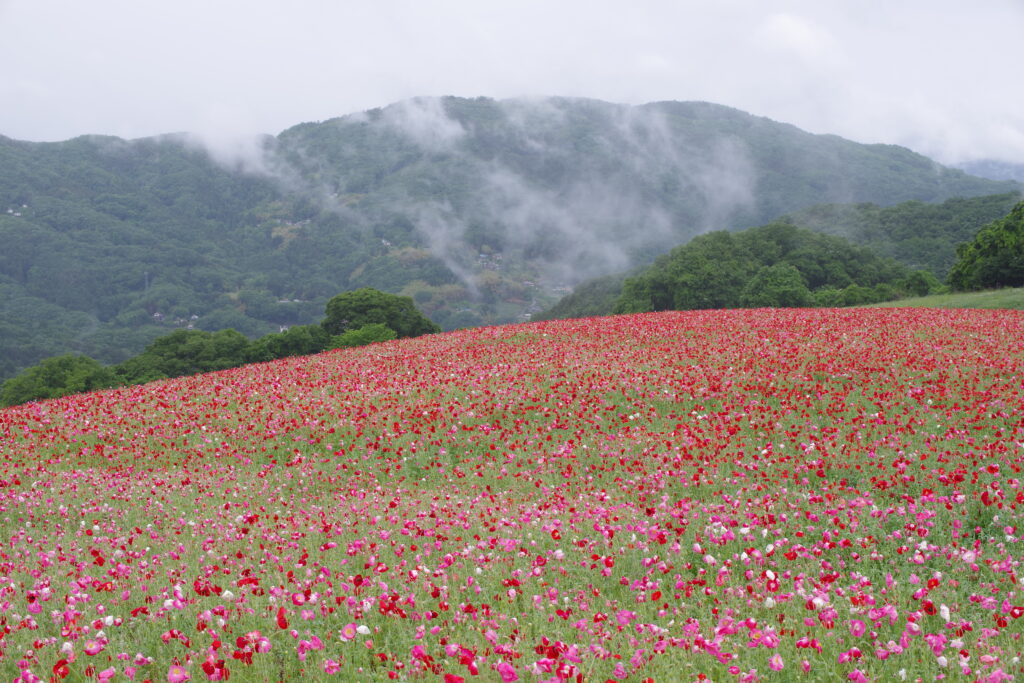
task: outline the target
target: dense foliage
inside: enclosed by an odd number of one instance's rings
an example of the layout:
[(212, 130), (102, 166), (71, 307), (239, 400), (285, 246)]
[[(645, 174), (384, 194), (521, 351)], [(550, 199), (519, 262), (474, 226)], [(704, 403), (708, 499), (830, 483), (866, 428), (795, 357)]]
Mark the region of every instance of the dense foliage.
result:
[(252, 342), (246, 351), (245, 358), (246, 362), (262, 362), (287, 357), (314, 354), (324, 350), (331, 345), (331, 336), (320, 324), (294, 326), (279, 333), (268, 334)]
[[(967, 199), (951, 199), (939, 204), (927, 204), (917, 201), (905, 202), (888, 208), (866, 203), (817, 205), (785, 216), (781, 221), (814, 231), (840, 237), (882, 256), (887, 256), (915, 271), (903, 278), (889, 283), (895, 293), (920, 296), (937, 291), (955, 260), (958, 245), (972, 238), (982, 226), (1007, 214), (1020, 199), (1018, 192)], [(549, 309), (537, 315), (534, 319), (544, 320), (605, 315), (615, 310), (624, 282), (639, 273), (631, 272), (585, 281)], [(842, 279), (817, 292), (812, 305), (838, 306), (859, 304), (882, 300), (894, 292), (884, 287), (873, 290), (864, 285), (847, 283)], [(753, 300), (744, 301), (728, 278), (719, 277), (727, 291), (718, 299), (738, 305), (751, 305)], [(696, 271), (689, 278), (699, 285), (704, 276), (711, 276), (710, 282), (715, 282), (717, 267), (693, 262)], [(719, 245), (722, 259), (736, 261), (727, 253), (731, 243), (727, 237)], [(750, 269), (740, 265), (740, 278), (751, 277)], [(692, 300), (687, 307), (708, 307)]]
[(250, 340), (231, 328), (212, 333), (198, 330), (179, 330), (151, 342), (142, 354), (134, 357), (117, 366), (117, 373), (127, 384), (138, 384), (158, 379), (182, 376), (225, 369), (241, 365), (246, 357)]
[(1019, 186), (974, 178), (897, 147), (856, 144), (836, 137), (811, 135), (790, 126), (711, 104), (667, 102), (635, 107), (572, 99), (503, 101), (446, 98), (408, 101), (380, 110), (293, 128), (237, 159), (217, 163), (194, 141), (179, 135), (133, 141), (88, 136), (60, 143), (27, 143), (0, 138), (0, 362), (0, 380), (48, 356), (76, 352), (113, 364), (139, 353), (148, 343), (177, 329), (236, 330), (251, 338), (315, 322), (330, 295), (369, 286), (409, 297), (444, 329), (521, 319), (550, 305), (564, 289), (582, 280), (632, 267), (706, 229), (751, 227), (820, 201), (930, 201), (1008, 191)]
[(6, 381), (0, 388), (0, 406), (9, 406), (33, 400), (62, 397), (70, 394), (86, 392), (115, 386), (119, 383), (113, 371), (94, 360), (85, 356), (68, 354), (49, 358)]
[(363, 288), (335, 295), (326, 305), (326, 315), (321, 324), (325, 331), (332, 335), (337, 335), (373, 324), (384, 326), (391, 329), (401, 338), (418, 336), (442, 331), (439, 327), (417, 310), (412, 298), (393, 295), (370, 288)]
[(816, 301), (807, 286), (807, 280), (798, 268), (789, 263), (777, 262), (770, 266), (762, 266), (753, 277), (748, 280), (740, 293), (739, 302), (742, 307), (756, 308), (773, 307), (812, 307)]
[(801, 227), (842, 237), (856, 244), (868, 247), (880, 255), (890, 257), (914, 269), (928, 270), (944, 281), (957, 258), (957, 246), (972, 239), (981, 227), (1005, 216), (1021, 199), (1019, 192), (965, 199), (957, 198), (934, 204), (912, 201), (886, 207), (870, 204), (834, 204), (818, 205), (789, 214), (786, 219)]
[(281, 332), (265, 335), (251, 342), (243, 335), (231, 328), (213, 332), (183, 328), (151, 341), (142, 353), (114, 366), (105, 367), (90, 357), (70, 355), (48, 358), (4, 382), (0, 388), (0, 406), (9, 406), (29, 401), (50, 398), (115, 386), (141, 384), (157, 380), (234, 368), (244, 364), (317, 353), (330, 349), (356, 347), (403, 337), (413, 337), (440, 331), (438, 326), (421, 314), (408, 298), (367, 289), (332, 297), (327, 307), (327, 317), (318, 325), (295, 326)]
[(950, 286), (958, 290), (975, 290), (1005, 287), (1018, 287), (1024, 285), (1024, 202), (1020, 202), (1008, 215), (982, 228), (971, 241), (964, 243), (957, 251), (958, 260), (951, 270), (949, 277)]
[(420, 681), (689, 683), (703, 681), (1009, 681), (1024, 678), (1024, 592), (1020, 582), (1024, 545), (1024, 400), (1024, 311), (782, 309), (679, 312), (465, 330), (61, 399), (0, 411), (0, 618), (4, 619), (0, 679), (7, 681)]
[(911, 272), (906, 267), (838, 237), (812, 232), (787, 222), (778, 222), (739, 232), (716, 231), (702, 235), (656, 259), (652, 265), (625, 278), (607, 278), (587, 284), (543, 316), (552, 318), (559, 314), (569, 317), (650, 311), (750, 307), (838, 306), (853, 305), (896, 298), (900, 294), (927, 292), (939, 287), (938, 281), (927, 272)]
[(623, 284), (627, 278), (637, 274), (632, 272), (605, 276), (586, 281), (576, 286), (573, 291), (565, 296), (550, 308), (532, 316), (532, 320), (540, 321), (608, 315), (615, 308), (615, 304), (622, 292)]
[(349, 329), (334, 337), (332, 343), (333, 348), (351, 348), (395, 339), (398, 335), (392, 328), (380, 323), (370, 323), (358, 328)]

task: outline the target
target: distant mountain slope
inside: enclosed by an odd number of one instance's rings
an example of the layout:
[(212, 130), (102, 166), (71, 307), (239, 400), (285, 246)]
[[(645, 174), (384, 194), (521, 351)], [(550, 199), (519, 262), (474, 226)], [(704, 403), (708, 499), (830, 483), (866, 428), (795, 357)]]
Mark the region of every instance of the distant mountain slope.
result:
[(704, 231), (750, 227), (819, 202), (929, 202), (1016, 190), (1019, 184), (975, 178), (899, 147), (857, 144), (834, 136), (811, 135), (794, 127), (713, 104), (666, 102), (637, 107), (563, 98), (500, 101), (430, 97), (319, 123), (301, 124), (265, 141), (258, 154), (218, 164), (187, 135), (137, 140), (85, 137), (59, 143), (26, 143), (0, 137), (0, 379), (48, 355), (77, 350), (112, 363), (139, 352), (153, 337), (187, 325), (209, 330), (232, 327), (252, 336), (321, 317), (325, 300), (340, 291), (369, 286), (414, 297), (421, 310), (447, 328), (517, 320), (548, 305), (580, 281), (649, 262), (657, 254)]
[(659, 257), (649, 266), (625, 275), (599, 278), (584, 283), (554, 307), (537, 317), (543, 319), (657, 311), (751, 307), (795, 307), (832, 306), (890, 299), (909, 282), (910, 271), (904, 266), (841, 238), (798, 227), (789, 222), (778, 221), (759, 227), (735, 232), (715, 231), (703, 234)]
[(897, 146), (857, 144), (835, 136), (812, 135), (793, 127), (715, 104), (668, 102), (632, 107), (595, 101), (556, 98), (538, 101), (441, 98), (405, 101), (387, 108), (290, 129), (279, 136), (276, 152), (298, 175), (392, 238), (413, 241), (428, 248), (458, 274), (473, 274), (481, 251), (500, 251), (505, 257), (545, 266), (537, 277), (552, 282), (572, 283), (636, 263), (709, 229), (753, 227), (799, 208), (826, 202), (870, 202), (885, 205), (913, 199), (930, 202), (1009, 190), (1020, 186), (974, 178)]
[(877, 253), (891, 257), (912, 268), (930, 270), (941, 280), (945, 280), (956, 258), (957, 246), (972, 239), (981, 227), (1006, 215), (1021, 199), (1019, 192), (966, 199), (951, 199), (936, 205), (913, 201), (887, 207), (870, 204), (835, 204), (814, 206), (791, 213), (786, 217), (798, 226), (843, 237), (855, 243), (869, 247)]
[(995, 160), (977, 160), (958, 164), (954, 166), (974, 176), (996, 180), (1012, 180), (1024, 183), (1024, 163), (1014, 163)]
[[(783, 216), (780, 220), (798, 227), (842, 238), (854, 244), (869, 248), (871, 253), (890, 258), (913, 270), (929, 270), (944, 281), (956, 257), (957, 246), (972, 239), (982, 227), (1006, 215), (1021, 199), (1019, 192), (965, 199), (951, 199), (939, 204), (927, 204), (916, 201), (905, 202), (891, 207), (882, 207), (871, 203), (817, 205)], [(627, 279), (640, 276), (645, 269), (634, 270), (584, 281), (549, 309), (538, 314), (535, 319), (553, 319), (587, 317), (610, 314), (615, 311)], [(657, 257), (656, 263), (667, 258), (668, 254)]]
[[(273, 253), (270, 229), (260, 230), (260, 219), (251, 208), (282, 196), (275, 181), (232, 172), (211, 161), (207, 153), (178, 135), (128, 142), (116, 138), (84, 137), (60, 143), (23, 143), (0, 137), (0, 319), (0, 378), (43, 357), (75, 350), (112, 363), (137, 353), (152, 337), (169, 332), (178, 320), (191, 324), (190, 315), (236, 308), (229, 294), (238, 291), (263, 254)], [(249, 334), (263, 329), (250, 326)]]

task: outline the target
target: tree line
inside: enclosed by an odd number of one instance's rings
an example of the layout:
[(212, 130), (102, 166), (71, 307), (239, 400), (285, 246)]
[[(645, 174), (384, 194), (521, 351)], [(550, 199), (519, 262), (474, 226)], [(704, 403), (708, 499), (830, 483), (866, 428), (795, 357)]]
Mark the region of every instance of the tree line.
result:
[[(988, 211), (1014, 196), (1020, 202), (1005, 215), (974, 231), (973, 237), (955, 249), (956, 256), (944, 284), (930, 269), (912, 269), (903, 261), (880, 255), (874, 249), (837, 236), (798, 226), (787, 218), (760, 227), (737, 232), (719, 231), (703, 234), (657, 258), (652, 265), (623, 274), (590, 280), (535, 319), (553, 319), (651, 311), (747, 307), (837, 307), (863, 305), (954, 290), (963, 291), (1024, 285), (1024, 205), (1017, 194), (971, 201), (959, 200), (947, 202), (938, 214), (926, 206), (908, 203), (870, 219), (876, 223), (918, 214), (943, 215), (945, 223), (962, 227), (965, 212)], [(837, 209), (834, 205), (810, 212), (828, 214)], [(854, 207), (864, 215), (875, 215), (864, 207)]]
[(972, 240), (959, 246), (957, 250), (958, 260), (950, 271), (949, 282), (954, 289), (963, 291), (1024, 286), (1024, 202), (1019, 202), (1008, 215), (983, 227)]
[(369, 287), (336, 295), (327, 302), (324, 319), (318, 324), (296, 326), (251, 340), (232, 328), (216, 331), (180, 329), (151, 342), (142, 353), (115, 365), (105, 365), (86, 355), (68, 354), (47, 358), (5, 382), (0, 389), (0, 405), (6, 406), (90, 391), (226, 369), (256, 362), (264, 362), (286, 357), (312, 354), (332, 349), (357, 347), (377, 342), (438, 332), (440, 328), (417, 310), (411, 298), (388, 294)]
[(935, 205), (913, 200), (887, 207), (869, 203), (847, 204), (821, 204), (787, 214), (785, 219), (800, 227), (844, 238), (857, 245), (869, 248), (878, 255), (890, 257), (914, 269), (930, 270), (941, 282), (946, 280), (957, 258), (957, 246), (973, 239), (980, 228), (1007, 215), (1022, 198), (1019, 192), (979, 197), (950, 199)]

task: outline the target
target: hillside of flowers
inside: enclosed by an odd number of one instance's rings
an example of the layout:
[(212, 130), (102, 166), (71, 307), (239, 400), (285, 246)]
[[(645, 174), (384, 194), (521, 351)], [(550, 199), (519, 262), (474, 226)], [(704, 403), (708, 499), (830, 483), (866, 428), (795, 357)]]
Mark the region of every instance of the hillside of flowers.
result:
[(837, 681), (1024, 680), (1024, 588), (1020, 586), (1024, 505), (1024, 313), (1011, 311), (895, 309), (789, 310), (660, 313), (478, 329), (397, 341), (0, 410), (0, 680), (37, 681), (503, 681)]

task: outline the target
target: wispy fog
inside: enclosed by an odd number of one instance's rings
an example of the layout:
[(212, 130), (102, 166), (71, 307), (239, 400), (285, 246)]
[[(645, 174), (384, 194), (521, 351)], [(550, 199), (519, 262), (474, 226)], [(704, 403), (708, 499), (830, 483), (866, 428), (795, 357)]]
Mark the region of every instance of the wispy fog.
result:
[[(211, 148), (226, 148), (237, 157), (248, 136), (277, 133), (300, 122), (323, 120), (419, 96), (510, 97), (545, 95), (584, 97), (633, 104), (665, 100), (718, 102), (819, 133), (833, 133), (858, 141), (902, 144), (947, 164), (981, 158), (1024, 163), (1024, 90), (1018, 87), (1024, 56), (1024, 5), (1018, 0), (909, 0), (863, 3), (834, 0), (790, 0), (780, 3), (697, 0), (641, 0), (637, 2), (509, 0), (478, 2), (467, 0), (346, 2), (259, 0), (140, 2), (136, 0), (3, 0), (0, 4), (0, 134), (19, 139), (60, 140), (83, 134), (107, 134), (130, 138), (184, 131), (200, 134)], [(461, 134), (457, 127), (426, 126), (418, 131), (422, 145), (444, 145)], [(418, 126), (430, 112), (394, 110), (389, 114)], [(433, 105), (426, 99), (411, 109)]]
[(743, 141), (736, 137), (700, 135), (691, 139), (674, 130), (661, 109), (562, 98), (505, 100), (418, 98), (386, 107), (286, 132), (277, 144), (213, 145), (210, 153), (227, 166), (273, 175), (290, 190), (298, 190), (345, 217), (347, 224), (365, 233), (381, 225), (410, 224), (419, 242), (446, 265), (472, 293), (476, 293), (480, 259), (506, 259), (505, 263), (531, 263), (535, 273), (518, 273), (519, 279), (539, 279), (544, 286), (572, 285), (586, 278), (624, 270), (700, 232), (730, 227), (736, 214), (752, 208), (757, 179)]

